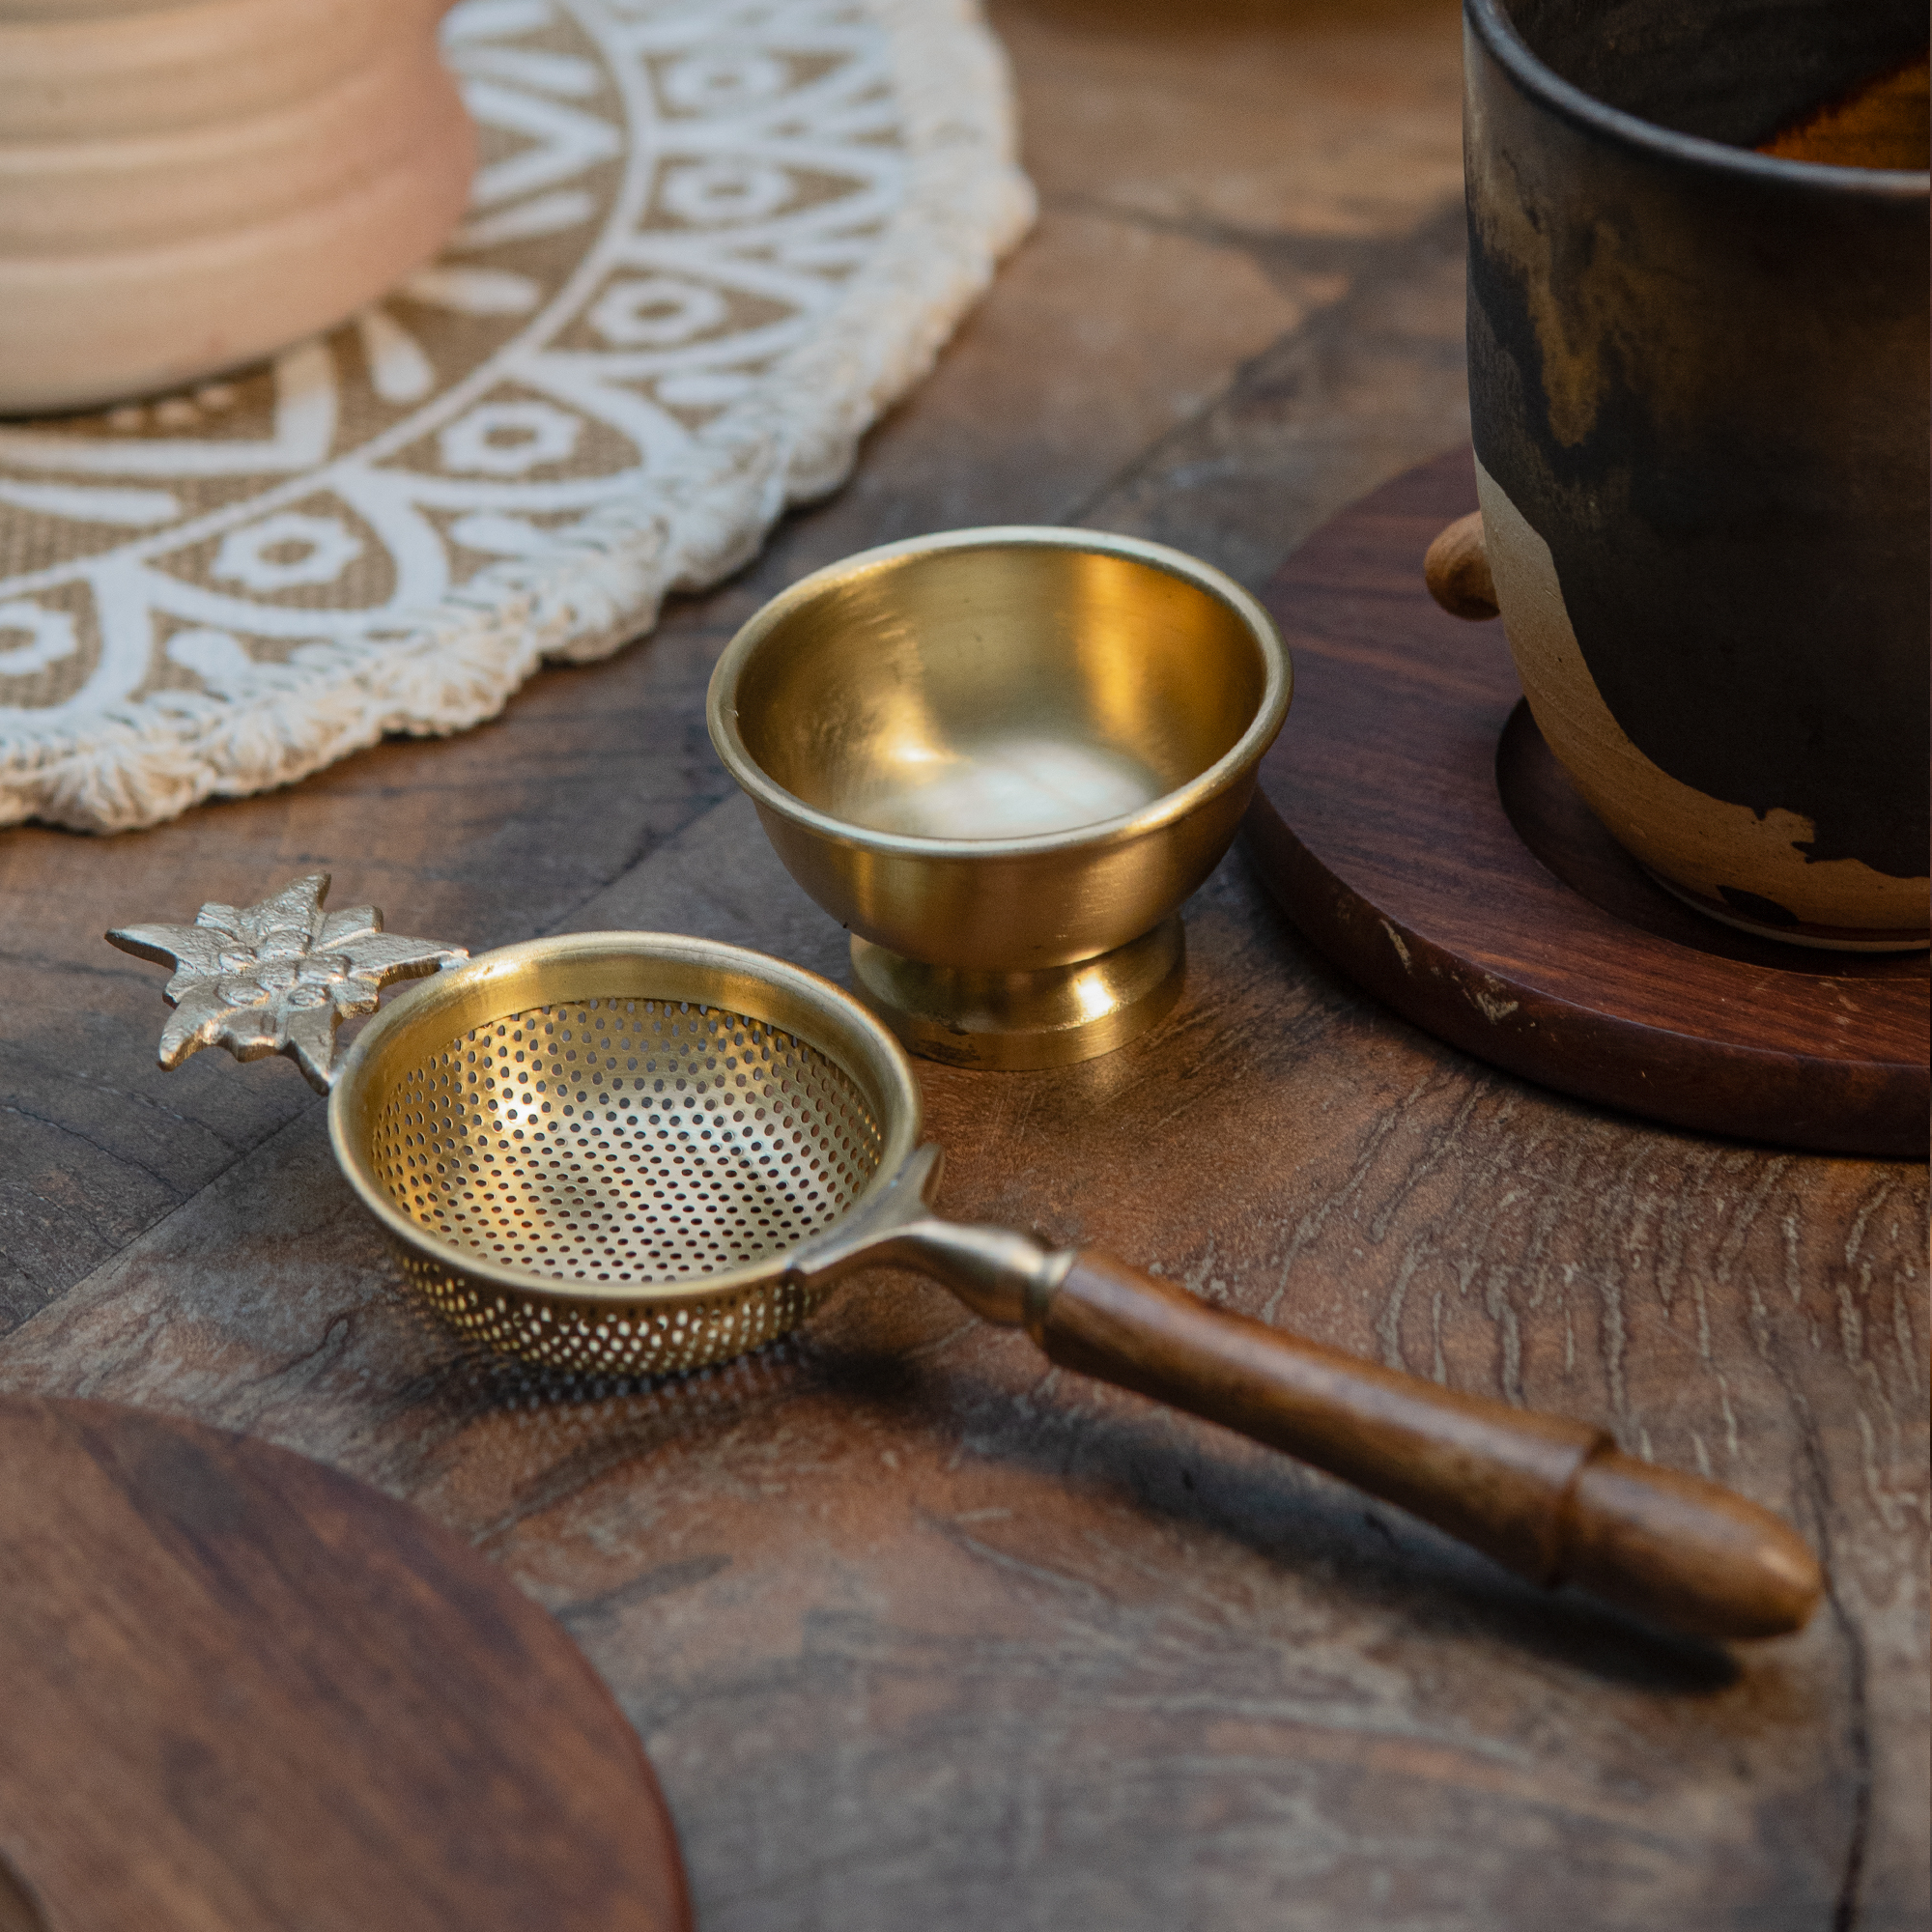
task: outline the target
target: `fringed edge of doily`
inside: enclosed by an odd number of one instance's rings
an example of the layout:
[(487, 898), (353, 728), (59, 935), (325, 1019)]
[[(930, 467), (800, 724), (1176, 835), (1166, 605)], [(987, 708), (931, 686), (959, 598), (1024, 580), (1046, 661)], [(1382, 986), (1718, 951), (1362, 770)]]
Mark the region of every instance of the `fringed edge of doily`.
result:
[(909, 156), (906, 193), (873, 254), (810, 340), (778, 367), (766, 391), (719, 415), (700, 435), (698, 460), (665, 477), (647, 502), (612, 499), (546, 558), (493, 565), (402, 638), (308, 646), (301, 667), (262, 673), (285, 688), (235, 702), (182, 692), (99, 714), (88, 732), (16, 738), (0, 762), (0, 825), (29, 819), (100, 833), (154, 826), (211, 797), (245, 796), (302, 779), (388, 734), (451, 735), (492, 717), (545, 660), (588, 663), (648, 634), (667, 593), (707, 588), (753, 557), (786, 506), (822, 496), (849, 476), (863, 433), (918, 382), (1035, 215), (1034, 192), (1018, 167), (1010, 88), (1001, 48), (966, 0), (869, 0), (889, 36)]

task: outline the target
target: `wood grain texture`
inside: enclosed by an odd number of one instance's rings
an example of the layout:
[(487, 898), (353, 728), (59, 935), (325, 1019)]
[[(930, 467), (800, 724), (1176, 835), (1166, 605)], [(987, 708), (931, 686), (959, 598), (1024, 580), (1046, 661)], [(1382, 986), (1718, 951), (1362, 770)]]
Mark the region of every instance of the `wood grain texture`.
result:
[(6, 1748), (0, 1752), (0, 1843), (14, 1873), (14, 1915), (28, 1903), (54, 1932), (251, 1932), (268, 1925), (356, 1932), (483, 1925), (549, 1932), (688, 1932), (684, 1880), (668, 1818), (632, 1729), (559, 1628), (462, 1544), (413, 1512), (321, 1465), (257, 1442), (104, 1404), (0, 1399), (0, 1674), (6, 1685)]
[(1410, 1018), (1463, 1049), (1557, 1089), (1681, 1125), (1826, 1151), (1918, 1156), (1926, 1151), (1932, 1010), (1925, 954), (1842, 956), (1757, 941), (1689, 914), (1617, 851), (1535, 739), (1500, 630), (1466, 627), (1436, 607), (1423, 579), (1425, 550), (1474, 499), (1467, 452), (1448, 454), (1381, 488), (1306, 544), (1267, 591), (1297, 668), (1294, 711), (1264, 766), (1245, 834), (1257, 865), (1292, 917), (1343, 970)]
[(0, 1857), (0, 1932), (47, 1932), (47, 1921), (39, 1902), (25, 1883), (4, 1859)]
[[(922, 1066), (930, 1130), (950, 1151), (942, 1208), (1125, 1254), (1214, 1302), (1463, 1388), (1597, 1421), (1635, 1454), (1717, 1477), (1796, 1522), (1828, 1559), (1828, 1604), (1803, 1635), (1728, 1659), (1519, 1584), (1418, 1524), (1208, 1426), (1041, 1367), (1027, 1340), (970, 1321), (942, 1288), (891, 1273), (858, 1279), (787, 1346), (681, 1384), (553, 1390), (462, 1359), (400, 1299), (384, 1245), (332, 1167), (318, 1105), (6, 1342), (0, 1376), (18, 1390), (90, 1390), (288, 1441), (411, 1499), (475, 1544), (565, 1621), (637, 1722), (667, 1788), (706, 1927), (1126, 1926), (1464, 1927), (1679, 1923), (1795, 1932), (1921, 1923), (1926, 1773), (1924, 1171), (1765, 1152), (1648, 1127), (1520, 1085), (1399, 1024), (1321, 966), (1234, 859), (1190, 905), (1190, 986), (1173, 1019), (1121, 1054), (1063, 1073), (983, 1076)], [(845, 937), (789, 886), (744, 803), (732, 801), (584, 906), (571, 924), (698, 930), (837, 972)]]
[(99, 945), (105, 926), (323, 867), (402, 927), (483, 947), (545, 930), (635, 926), (708, 933), (840, 974), (846, 937), (792, 889), (703, 742), (703, 676), (736, 621), (807, 568), (895, 535), (1014, 516), (1119, 528), (1177, 543), (1259, 587), (1303, 536), (1377, 482), (1464, 438), (1458, 16), (1452, 0), (996, 0), (1047, 215), (921, 389), (871, 437), (850, 488), (789, 522), (744, 579), (679, 609), (639, 651), (533, 680), (496, 724), (442, 745), (385, 744), (292, 790), (106, 843), (26, 830), (0, 836), (0, 931), (13, 973), (0, 1022), (0, 1246), (11, 1265), (0, 1383), (22, 1392), (101, 1394), (292, 1445), (420, 1505), (563, 1619), (645, 1740), (674, 1814), (704, 1932), (1353, 1932), (1922, 1931), (1927, 1916), (1925, 1170), (1914, 1165), (1788, 1154), (1654, 1126), (1526, 1085), (1417, 1031), (1327, 968), (1234, 857), (1188, 908), (1189, 986), (1173, 1017), (1123, 1053), (1065, 1073), (977, 1076), (924, 1065), (929, 1129), (949, 1150), (943, 1208), (1108, 1249), (1226, 1306), (1465, 1390), (1575, 1413), (1658, 1462), (1712, 1475), (1795, 1520), (1828, 1559), (1828, 1603), (1803, 1635), (1728, 1657), (1520, 1584), (1410, 1520), (1211, 1427), (1042, 1366), (1031, 1343), (969, 1320), (942, 1288), (892, 1273), (856, 1279), (786, 1348), (682, 1385), (549, 1390), (456, 1360), (400, 1299), (381, 1241), (333, 1169), (316, 1102), (292, 1066), (149, 1072), (162, 1007), (149, 973)]

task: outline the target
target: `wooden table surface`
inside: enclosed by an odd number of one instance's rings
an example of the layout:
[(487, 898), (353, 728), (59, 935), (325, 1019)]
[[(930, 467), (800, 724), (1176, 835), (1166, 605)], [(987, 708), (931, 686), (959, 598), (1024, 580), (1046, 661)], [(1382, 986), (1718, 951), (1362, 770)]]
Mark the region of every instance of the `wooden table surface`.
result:
[(1449, 0), (1007, 0), (993, 11), (1014, 61), (1042, 219), (923, 388), (873, 435), (845, 491), (788, 523), (740, 579), (672, 609), (654, 639), (599, 667), (544, 672), (492, 724), (448, 743), (388, 742), (294, 788), (108, 841), (33, 828), (0, 833), (0, 1389), (96, 1395), (245, 1430), (366, 1478), (471, 1539), (571, 1629), (644, 1736), (678, 1825), (704, 1932), (1092, 1932), (1915, 1927), (1927, 1924), (1925, 1170), (1778, 1152), (1651, 1127), (1554, 1096), (1441, 1047), (1337, 980), (1230, 859), (1189, 908), (1189, 988), (1176, 1016), (1127, 1051), (1066, 1072), (979, 1076), (923, 1067), (951, 1210), (1105, 1244), (1235, 1307), (1466, 1387), (1601, 1419), (1633, 1449), (1713, 1474), (1792, 1516), (1830, 1560), (1831, 1600), (1803, 1636), (1730, 1655), (1664, 1641), (1579, 1601), (1541, 1597), (1409, 1521), (1218, 1432), (1064, 1375), (914, 1277), (865, 1276), (793, 1342), (679, 1385), (561, 1393), (465, 1365), (399, 1298), (382, 1248), (328, 1159), (321, 1105), (290, 1064), (154, 1065), (161, 976), (100, 944), (105, 926), (254, 897), (305, 870), (332, 868), (338, 904), (375, 900), (398, 929), (479, 948), (568, 928), (647, 924), (744, 940), (837, 974), (843, 936), (787, 884), (708, 749), (700, 708), (709, 665), (740, 620), (804, 570), (879, 540), (980, 521), (1077, 522), (1178, 542), (1258, 586), (1321, 521), (1372, 485), (1464, 437), (1457, 20)]

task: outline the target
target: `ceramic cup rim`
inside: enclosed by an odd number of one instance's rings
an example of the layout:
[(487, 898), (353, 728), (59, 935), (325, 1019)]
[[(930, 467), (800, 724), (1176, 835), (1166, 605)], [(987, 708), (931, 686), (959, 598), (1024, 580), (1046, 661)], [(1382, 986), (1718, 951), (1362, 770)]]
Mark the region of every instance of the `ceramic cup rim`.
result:
[(1532, 99), (1570, 123), (1615, 144), (1665, 160), (1732, 177), (1742, 183), (1826, 194), (1836, 198), (1885, 204), (1923, 202), (1932, 197), (1932, 167), (1924, 171), (1869, 169), (1768, 156), (1709, 138), (1670, 129), (1603, 101), (1561, 76), (1531, 50), (1515, 27), (1502, 0), (1463, 0), (1463, 16), (1484, 46)]
[[(707, 696), (707, 723), (715, 748), (731, 776), (757, 805), (827, 840), (879, 855), (921, 860), (995, 861), (1122, 846), (1188, 817), (1247, 778), (1278, 735), (1292, 700), (1293, 670), (1275, 622), (1259, 601), (1224, 573), (1185, 553), (1147, 540), (1072, 526), (986, 526), (906, 539), (856, 554), (810, 574), (763, 606), (734, 636), (714, 669)], [(1081, 551), (1126, 559), (1166, 572), (1230, 607), (1253, 639), (1263, 659), (1265, 682), (1253, 715), (1234, 745), (1203, 772), (1132, 811), (1057, 831), (1007, 838), (966, 838), (886, 832), (819, 810), (776, 782), (753, 757), (738, 728), (735, 696), (740, 679), (760, 646), (793, 612), (832, 584), (882, 570), (909, 557), (1010, 545)]]

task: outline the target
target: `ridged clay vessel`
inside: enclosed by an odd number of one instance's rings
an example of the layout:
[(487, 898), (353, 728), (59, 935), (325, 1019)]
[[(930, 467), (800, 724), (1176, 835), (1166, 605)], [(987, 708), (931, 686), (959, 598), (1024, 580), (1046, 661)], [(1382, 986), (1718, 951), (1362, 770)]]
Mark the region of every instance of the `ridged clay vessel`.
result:
[(0, 413), (70, 412), (176, 386), (251, 361), (345, 319), (434, 254), (464, 211), (475, 163), (474, 129), (436, 44), (444, 0), (0, 0)]

